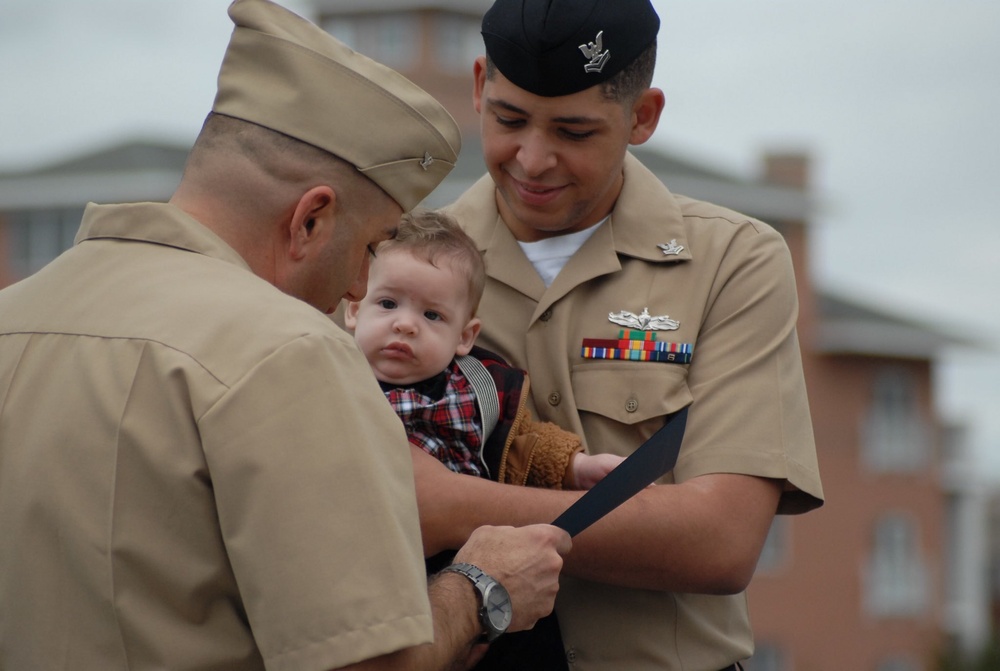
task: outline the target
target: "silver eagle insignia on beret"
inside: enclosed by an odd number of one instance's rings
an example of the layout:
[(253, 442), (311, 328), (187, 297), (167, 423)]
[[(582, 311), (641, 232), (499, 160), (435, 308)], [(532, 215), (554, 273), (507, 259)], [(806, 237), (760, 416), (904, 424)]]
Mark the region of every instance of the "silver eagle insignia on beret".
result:
[(659, 316), (651, 316), (646, 306), (641, 313), (637, 315), (634, 313), (627, 311), (614, 312), (610, 313), (608, 319), (613, 323), (629, 328), (647, 331), (674, 330), (678, 329), (680, 325), (679, 321), (671, 319), (667, 315)]
[(588, 63), (584, 65), (585, 72), (592, 73), (600, 73), (610, 57), (610, 50), (603, 50), (603, 31), (599, 31), (594, 42), (589, 42), (578, 47), (585, 57), (589, 59)]

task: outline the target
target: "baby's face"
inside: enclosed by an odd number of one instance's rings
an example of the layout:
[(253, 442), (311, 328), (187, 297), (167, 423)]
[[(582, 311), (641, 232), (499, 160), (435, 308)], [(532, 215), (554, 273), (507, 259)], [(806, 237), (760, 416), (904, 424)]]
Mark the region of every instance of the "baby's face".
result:
[(396, 384), (410, 384), (432, 377), (446, 368), (455, 355), (468, 353), (478, 332), (478, 320), (470, 318), (467, 280), (444, 258), (436, 266), (403, 250), (380, 252), (370, 268), (367, 294), (361, 302), (350, 304), (345, 314), (345, 325), (354, 331), (355, 339), (380, 381)]

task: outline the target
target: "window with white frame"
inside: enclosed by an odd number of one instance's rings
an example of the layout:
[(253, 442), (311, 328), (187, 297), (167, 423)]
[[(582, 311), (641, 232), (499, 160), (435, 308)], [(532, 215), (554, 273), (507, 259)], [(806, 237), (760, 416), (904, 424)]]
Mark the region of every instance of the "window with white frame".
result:
[(788, 517), (779, 515), (774, 517), (757, 563), (756, 572), (762, 574), (775, 573), (784, 567), (788, 559), (790, 543), (790, 521)]
[(418, 23), (419, 18), (411, 15), (398, 14), (376, 17), (372, 26), (374, 30), (374, 43), (372, 57), (390, 67), (404, 69), (415, 66), (419, 57), (418, 53), (420, 32)]
[(83, 212), (83, 208), (52, 209), (20, 211), (6, 215), (5, 237), (7, 244), (9, 266), (16, 278), (23, 278), (37, 271), (71, 246), (79, 227)]
[(417, 64), (420, 34), (418, 17), (410, 14), (398, 13), (396, 14), (377, 14), (361, 16), (328, 16), (322, 20), (321, 27), (327, 32), (348, 46), (364, 55), (392, 68), (403, 69)]
[(924, 671), (923, 665), (907, 657), (898, 656), (900, 657), (891, 657), (880, 663), (877, 668), (877, 671)]
[(324, 30), (335, 38), (353, 49), (358, 50), (358, 46), (357, 25), (356, 20), (350, 17), (338, 16), (325, 19), (321, 25)]
[(788, 671), (789, 668), (787, 660), (787, 656), (781, 647), (777, 645), (764, 642), (757, 642), (755, 646), (755, 651), (752, 657), (743, 664), (747, 671)]
[(912, 472), (926, 467), (929, 457), (929, 439), (926, 424), (921, 414), (916, 392), (917, 381), (914, 375), (902, 368), (888, 367), (879, 372), (873, 383), (871, 401), (862, 431), (863, 453), (867, 467), (876, 472)]
[(906, 513), (889, 513), (880, 517), (875, 524), (872, 546), (866, 573), (866, 604), (869, 614), (878, 617), (917, 617), (926, 611), (928, 598), (928, 574), (920, 544), (918, 523)]
[(470, 72), (475, 58), (485, 52), (480, 31), (480, 21), (471, 17), (452, 15), (440, 15), (435, 22), (435, 35), (432, 45), (435, 62), (442, 70), (458, 74)]

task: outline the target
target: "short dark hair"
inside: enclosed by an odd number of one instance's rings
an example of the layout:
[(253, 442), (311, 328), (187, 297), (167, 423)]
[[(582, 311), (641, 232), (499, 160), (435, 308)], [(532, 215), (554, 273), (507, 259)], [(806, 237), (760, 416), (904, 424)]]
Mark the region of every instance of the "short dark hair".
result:
[(652, 44), (637, 56), (627, 67), (605, 82), (600, 85), (605, 98), (621, 103), (626, 103), (630, 105), (636, 101), (640, 94), (651, 86), (655, 67), (657, 51), (657, 43), (654, 39)]

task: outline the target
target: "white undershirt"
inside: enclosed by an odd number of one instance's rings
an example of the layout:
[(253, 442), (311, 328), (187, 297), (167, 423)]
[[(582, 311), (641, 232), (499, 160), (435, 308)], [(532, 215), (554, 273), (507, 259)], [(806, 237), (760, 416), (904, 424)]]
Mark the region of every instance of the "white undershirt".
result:
[(578, 232), (546, 238), (535, 242), (517, 242), (542, 279), (547, 289), (552, 283), (566, 263), (583, 245), (591, 236), (609, 217), (607, 217), (596, 224)]

